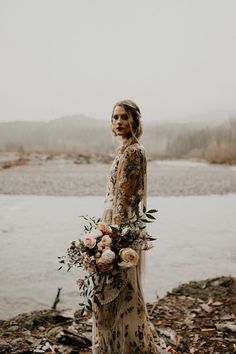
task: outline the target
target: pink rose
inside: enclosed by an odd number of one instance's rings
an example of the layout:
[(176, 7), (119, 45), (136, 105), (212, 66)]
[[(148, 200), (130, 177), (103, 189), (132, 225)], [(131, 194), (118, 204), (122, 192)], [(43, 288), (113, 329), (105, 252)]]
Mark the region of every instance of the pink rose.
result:
[(108, 234), (113, 232), (112, 231), (111, 227), (104, 222), (99, 222), (97, 226), (100, 231), (104, 234)]
[(91, 249), (95, 247), (96, 245), (96, 239), (94, 237), (87, 235), (89, 236), (86, 236), (83, 238), (83, 242), (85, 246)]

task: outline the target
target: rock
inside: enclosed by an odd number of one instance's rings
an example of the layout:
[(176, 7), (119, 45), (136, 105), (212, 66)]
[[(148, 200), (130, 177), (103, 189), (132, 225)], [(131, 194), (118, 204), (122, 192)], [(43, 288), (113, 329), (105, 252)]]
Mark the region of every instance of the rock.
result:
[[(199, 313), (201, 312), (201, 309), (199, 308), (193, 308), (192, 310), (191, 308), (191, 313)], [(197, 316), (195, 314), (193, 315)]]
[(170, 343), (175, 344), (173, 345), (177, 345), (178, 340), (176, 332), (172, 329), (168, 327), (161, 327), (157, 328), (157, 331), (162, 335), (163, 335), (169, 339)]
[(216, 301), (217, 302), (213, 302), (212, 305), (215, 306), (221, 306), (224, 304), (222, 302)]
[(79, 334), (75, 335), (77, 334), (72, 333), (67, 330), (63, 330), (62, 333), (61, 331), (57, 337), (58, 344), (59, 343), (73, 346), (77, 346), (81, 348), (85, 348), (92, 345), (91, 340), (90, 340), (86, 337)]
[(21, 338), (16, 338), (11, 341), (11, 345), (16, 346), (22, 343), (23, 341), (23, 339)]
[(49, 342), (46, 342), (44, 346), (43, 345), (42, 350), (47, 351), (50, 347), (50, 346)]
[(4, 340), (1, 340), (0, 338), (0, 346), (4, 346), (9, 344)]
[(34, 338), (34, 340), (33, 347), (36, 348), (37, 346), (37, 348), (41, 345), (42, 339), (43, 338)]
[(201, 304), (200, 307), (205, 311), (208, 313), (211, 313), (212, 312), (212, 308), (207, 304), (203, 303), (205, 304)]
[(219, 318), (223, 321), (226, 321), (234, 319), (236, 317), (233, 315), (227, 314), (222, 316)]
[(48, 328), (50, 329), (46, 331), (46, 336), (50, 338), (51, 337), (56, 337), (59, 333), (63, 331), (63, 327), (61, 326), (55, 326), (57, 327)]
[(43, 354), (46, 352), (42, 349), (38, 348), (36, 348), (33, 352), (37, 354)]
[(193, 320), (192, 320), (188, 318), (184, 320), (184, 324), (188, 326), (188, 327), (192, 325), (194, 323)]
[(26, 331), (22, 331), (22, 334), (25, 336), (31, 336), (31, 331), (27, 330)]
[(236, 324), (232, 322), (230, 323), (226, 323), (222, 324), (218, 323), (215, 324), (216, 328), (221, 331), (225, 331), (230, 330), (228, 331), (236, 332)]
[(19, 326), (15, 325), (13, 325), (9, 327), (8, 330), (9, 331), (13, 332), (18, 330), (19, 328)]
[(71, 322), (73, 321), (70, 317), (66, 317), (59, 312), (57, 311), (50, 310), (46, 311), (43, 311), (34, 313), (28, 318), (24, 321), (23, 325), (26, 329), (31, 330), (32, 330), (39, 326), (43, 328), (49, 324), (54, 324), (67, 322)]
[(4, 340), (1, 340), (0, 338), (0, 353), (3, 353), (7, 350), (11, 348), (11, 345)]
[(45, 327), (44, 326), (40, 326), (38, 327), (39, 331), (43, 332), (44, 330), (45, 332)]
[(60, 315), (64, 317), (66, 319), (74, 319), (75, 315), (74, 316), (74, 311), (69, 309), (65, 310), (62, 310), (60, 313)]

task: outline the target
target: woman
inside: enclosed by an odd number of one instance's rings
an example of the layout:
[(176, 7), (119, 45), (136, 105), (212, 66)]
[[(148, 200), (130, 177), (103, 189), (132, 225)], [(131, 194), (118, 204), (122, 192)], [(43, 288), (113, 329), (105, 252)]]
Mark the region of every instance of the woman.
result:
[[(98, 283), (94, 295), (94, 313), (93, 332), (94, 346), (93, 353), (100, 354), (153, 354), (158, 353), (150, 328), (141, 286), (140, 273), (140, 261), (139, 265), (119, 272), (120, 284), (119, 288), (113, 288), (109, 282)], [(137, 216), (142, 212), (146, 197), (146, 160), (144, 148), (139, 143), (139, 139), (142, 133), (141, 114), (137, 105), (132, 100), (124, 100), (117, 103), (113, 108), (111, 122), (114, 135), (122, 138), (122, 145), (118, 150), (117, 154), (111, 168), (108, 180), (107, 191), (103, 221), (109, 224), (118, 225), (122, 224), (129, 218)]]

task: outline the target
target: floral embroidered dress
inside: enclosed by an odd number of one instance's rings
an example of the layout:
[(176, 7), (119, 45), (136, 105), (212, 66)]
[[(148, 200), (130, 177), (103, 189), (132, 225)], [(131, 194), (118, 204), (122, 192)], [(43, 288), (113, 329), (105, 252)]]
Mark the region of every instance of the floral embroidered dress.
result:
[[(93, 305), (94, 313), (93, 330), (94, 354), (153, 354), (158, 353), (156, 345), (151, 332), (142, 291), (140, 275), (140, 262), (138, 266), (119, 271), (119, 275), (121, 280), (119, 288), (113, 288), (109, 282), (105, 280), (101, 283), (97, 284), (95, 292)], [(117, 155), (111, 167), (110, 174), (108, 178), (107, 192), (103, 220), (109, 224), (122, 224), (126, 219), (139, 214), (143, 208), (145, 203), (146, 187), (146, 160), (144, 148), (137, 142), (126, 147), (123, 152)]]

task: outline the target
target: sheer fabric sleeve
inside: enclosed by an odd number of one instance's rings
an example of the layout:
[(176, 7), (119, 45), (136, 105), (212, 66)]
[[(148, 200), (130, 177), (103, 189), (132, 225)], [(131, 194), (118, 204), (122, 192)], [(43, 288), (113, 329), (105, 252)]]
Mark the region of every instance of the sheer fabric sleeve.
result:
[(134, 145), (126, 148), (120, 161), (120, 165), (118, 171), (116, 185), (116, 196), (114, 202), (113, 213), (114, 211), (113, 217), (114, 223), (118, 225), (124, 223), (127, 219), (139, 214), (139, 205), (144, 196), (144, 181), (146, 170), (146, 161), (145, 152), (143, 148), (139, 145)]

